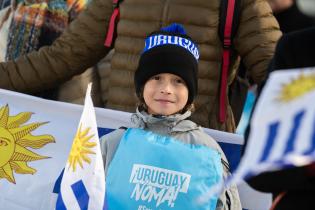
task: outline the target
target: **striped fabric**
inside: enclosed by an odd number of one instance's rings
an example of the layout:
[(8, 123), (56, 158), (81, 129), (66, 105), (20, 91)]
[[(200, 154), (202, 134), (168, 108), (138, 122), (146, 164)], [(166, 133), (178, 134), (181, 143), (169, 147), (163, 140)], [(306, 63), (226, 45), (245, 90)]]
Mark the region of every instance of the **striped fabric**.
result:
[[(69, 23), (72, 20), (84, 9), (87, 4), (87, 0), (70, 0), (66, 1), (62, 0), (42, 0), (38, 1), (34, 0), (33, 2), (28, 1), (28, 3), (20, 1), (15, 11), (9, 31), (8, 39), (8, 43), (5, 60), (11, 60), (34, 50), (38, 50), (41, 46), (50, 45), (62, 33)], [(1, 2), (6, 0), (0, 0)]]
[(0, 62), (6, 61), (5, 60), (5, 56), (6, 52), (7, 44), (8, 37), (10, 24), (12, 19), (12, 14), (10, 6), (0, 10)]
[(46, 10), (47, 12), (47, 3), (38, 3), (40, 4), (35, 4), (28, 6), (24, 6), (23, 4), (19, 4), (15, 12), (9, 31), (9, 37), (7, 50), (6, 55), (6, 60), (14, 59), (20, 56), (38, 48), (39, 44), (39, 38), (44, 21)]

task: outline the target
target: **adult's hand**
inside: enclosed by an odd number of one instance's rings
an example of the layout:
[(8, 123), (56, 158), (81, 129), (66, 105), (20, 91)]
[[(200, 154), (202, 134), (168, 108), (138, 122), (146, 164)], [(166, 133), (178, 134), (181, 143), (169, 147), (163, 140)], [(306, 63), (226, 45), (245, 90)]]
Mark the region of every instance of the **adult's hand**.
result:
[(271, 6), (272, 10), (274, 13), (278, 13), (285, 10), (289, 8), (293, 5), (294, 1), (295, 0), (268, 0), (269, 5)]

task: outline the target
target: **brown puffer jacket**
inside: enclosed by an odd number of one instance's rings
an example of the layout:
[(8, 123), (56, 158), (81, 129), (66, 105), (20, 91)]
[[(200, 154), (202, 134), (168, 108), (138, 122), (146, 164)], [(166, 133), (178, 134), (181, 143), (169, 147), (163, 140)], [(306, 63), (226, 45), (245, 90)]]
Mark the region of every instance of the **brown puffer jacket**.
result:
[[(206, 127), (233, 132), (235, 128), (232, 111), (227, 104), (227, 121), (221, 125), (218, 121), (218, 101), (221, 55), (222, 49), (218, 34), (219, 6), (221, 0), (124, 0), (121, 4), (120, 20), (118, 24), (118, 36), (115, 43), (115, 52), (111, 61), (111, 68), (109, 79), (106, 107), (120, 110), (135, 111), (136, 98), (133, 86), (133, 75), (138, 63), (139, 56), (144, 46), (144, 39), (149, 33), (169, 24), (175, 22), (183, 24), (187, 32), (199, 45), (201, 55), (199, 65), (199, 95), (195, 101), (196, 111), (193, 117), (194, 121)], [(109, 21), (113, 9), (112, 0), (93, 0), (87, 9), (73, 22), (63, 34), (52, 46), (43, 48), (36, 52), (20, 58), (13, 62), (1, 63), (0, 68), (0, 87), (23, 92), (35, 92), (67, 80), (72, 76), (80, 73), (104, 57), (109, 50), (103, 46)], [(265, 0), (242, 0), (240, 24), (234, 43), (235, 49), (242, 57), (250, 76), (255, 82), (260, 83), (265, 77), (266, 68), (273, 54), (275, 45), (281, 33), (268, 4)], [(230, 69), (228, 81), (230, 85), (235, 75), (235, 71)]]

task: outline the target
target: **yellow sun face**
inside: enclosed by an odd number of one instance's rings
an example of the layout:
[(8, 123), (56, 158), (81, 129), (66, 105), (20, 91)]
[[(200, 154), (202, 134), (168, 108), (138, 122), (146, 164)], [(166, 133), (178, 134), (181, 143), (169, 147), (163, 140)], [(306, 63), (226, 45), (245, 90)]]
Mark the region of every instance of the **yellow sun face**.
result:
[(0, 179), (4, 178), (11, 182), (11, 183), (15, 183), (15, 180), (13, 172), (20, 174), (32, 174), (36, 173), (36, 169), (28, 166), (27, 162), (48, 158), (49, 157), (42, 156), (33, 152), (26, 147), (29, 147), (35, 149), (41, 148), (47, 144), (54, 142), (54, 137), (50, 135), (46, 135), (34, 136), (30, 133), (34, 130), (46, 123), (33, 123), (25, 125), (25, 124), (30, 118), (32, 114), (31, 112), (22, 112), (17, 115), (13, 116), (9, 116), (9, 109), (8, 105), (7, 105), (0, 108), (0, 175)]
[(281, 90), (281, 93), (278, 99), (279, 100), (283, 102), (288, 102), (293, 101), (293, 100), (306, 94), (315, 90), (315, 74), (309, 75), (304, 75), (302, 72), (299, 77), (293, 80), (288, 84), (284, 84)]
[(95, 135), (93, 134), (89, 135), (90, 127), (87, 128), (82, 131), (82, 125), (81, 123), (74, 139), (72, 147), (70, 153), (68, 161), (69, 162), (69, 166), (68, 170), (71, 166), (73, 172), (77, 171), (76, 170), (76, 166), (79, 164), (82, 169), (83, 167), (83, 161), (84, 161), (90, 164), (91, 163), (91, 159), (86, 155), (91, 154), (96, 154), (90, 149), (96, 146), (96, 142), (89, 142), (89, 140)]
[(0, 127), (0, 155), (1, 153), (0, 162), (0, 167), (2, 167), (7, 164), (10, 160), (14, 152), (15, 148), (15, 142), (13, 137), (9, 131), (2, 127)]

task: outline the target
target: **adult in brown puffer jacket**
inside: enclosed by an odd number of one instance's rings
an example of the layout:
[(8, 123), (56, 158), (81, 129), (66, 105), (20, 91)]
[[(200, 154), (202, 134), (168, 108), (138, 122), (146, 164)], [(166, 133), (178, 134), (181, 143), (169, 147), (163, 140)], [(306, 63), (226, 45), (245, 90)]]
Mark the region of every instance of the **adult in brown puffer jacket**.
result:
[[(220, 69), (222, 48), (218, 33), (220, 0), (124, 0), (120, 6), (120, 20), (118, 24), (117, 38), (114, 46), (115, 52), (111, 61), (111, 71), (109, 78), (108, 100), (104, 107), (121, 110), (128, 111), (135, 110), (136, 98), (133, 87), (133, 74), (136, 69), (139, 57), (144, 45), (145, 36), (154, 31), (173, 22), (183, 24), (190, 36), (197, 41), (201, 52), (199, 64), (199, 96), (196, 100), (196, 111), (193, 116), (193, 120), (203, 126), (215, 129), (233, 132), (235, 128), (232, 112), (228, 103), (226, 107), (227, 111), (226, 120), (223, 124), (218, 122)], [(109, 22), (113, 9), (112, 0), (93, 0), (88, 7), (67, 29), (60, 38), (56, 40), (52, 46), (42, 48), (37, 52), (33, 52), (14, 61), (0, 64), (0, 87), (17, 91), (29, 93), (55, 86), (93, 65), (107, 54), (109, 49), (103, 46)], [(281, 34), (277, 23), (268, 4), (265, 0), (242, 0), (239, 28), (234, 41), (235, 50), (242, 58), (248, 70), (248, 74), (254, 82), (259, 83), (265, 79), (267, 65), (273, 54), (275, 45)], [(232, 82), (236, 73), (233, 64), (228, 74), (228, 85)], [(234, 64), (238, 65), (237, 59), (232, 59)]]

